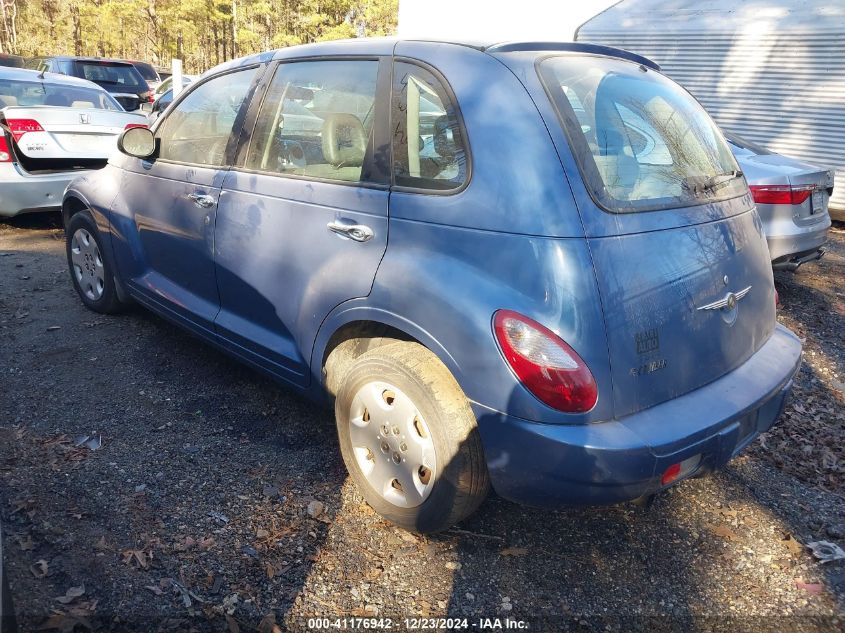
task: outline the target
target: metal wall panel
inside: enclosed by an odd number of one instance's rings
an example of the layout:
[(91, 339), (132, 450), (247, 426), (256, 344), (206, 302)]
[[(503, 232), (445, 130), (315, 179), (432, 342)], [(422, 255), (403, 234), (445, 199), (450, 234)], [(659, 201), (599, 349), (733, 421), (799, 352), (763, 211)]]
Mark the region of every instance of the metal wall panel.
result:
[[(830, 207), (845, 212), (845, 28), (795, 29), (767, 32), (733, 28), (726, 21), (724, 32), (713, 28), (691, 31), (688, 23), (682, 28), (652, 23), (638, 28), (636, 21), (619, 21), (619, 29), (594, 27), (588, 22), (581, 27), (576, 39), (620, 47), (646, 56), (659, 63), (666, 73), (694, 94), (722, 127), (780, 153), (836, 169), (836, 185)], [(602, 16), (605, 27), (615, 8)]]

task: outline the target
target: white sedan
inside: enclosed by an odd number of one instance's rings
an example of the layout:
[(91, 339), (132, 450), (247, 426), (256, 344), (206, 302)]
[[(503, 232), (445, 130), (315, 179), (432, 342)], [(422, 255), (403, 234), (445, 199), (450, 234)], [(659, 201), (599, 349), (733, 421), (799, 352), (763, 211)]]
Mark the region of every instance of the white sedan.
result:
[(22, 69), (2, 67), (0, 71), (0, 216), (13, 216), (24, 212), (56, 210), (60, 208), (64, 190), (70, 181), (85, 171), (103, 167), (116, 148), (117, 137), (128, 127), (147, 125), (143, 114), (128, 113), (104, 90), (92, 82), (68, 76)]

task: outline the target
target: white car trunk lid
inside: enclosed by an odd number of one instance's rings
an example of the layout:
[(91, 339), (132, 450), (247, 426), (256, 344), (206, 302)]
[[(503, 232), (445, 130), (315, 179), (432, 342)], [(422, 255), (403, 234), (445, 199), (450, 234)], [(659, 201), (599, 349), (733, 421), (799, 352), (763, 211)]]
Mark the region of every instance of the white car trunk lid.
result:
[(29, 159), (107, 159), (116, 148), (117, 137), (129, 125), (146, 125), (144, 116), (123, 112), (91, 108), (36, 106), (32, 107), (8, 107), (0, 111), (5, 125), (10, 128), (15, 139), (17, 150)]

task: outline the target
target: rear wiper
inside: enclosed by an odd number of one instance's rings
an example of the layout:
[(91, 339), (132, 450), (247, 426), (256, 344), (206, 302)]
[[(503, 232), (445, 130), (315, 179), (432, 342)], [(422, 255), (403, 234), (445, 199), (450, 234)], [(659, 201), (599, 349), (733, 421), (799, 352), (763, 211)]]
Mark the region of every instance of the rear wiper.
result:
[(735, 179), (744, 176), (743, 172), (739, 170), (731, 170), (733, 171), (716, 174), (700, 179), (696, 179), (690, 178), (683, 184), (694, 193), (709, 193)]
[(706, 190), (711, 190), (736, 178), (742, 177), (744, 175), (742, 171), (738, 170), (734, 170), (714, 175), (709, 177), (702, 183), (702, 187)]

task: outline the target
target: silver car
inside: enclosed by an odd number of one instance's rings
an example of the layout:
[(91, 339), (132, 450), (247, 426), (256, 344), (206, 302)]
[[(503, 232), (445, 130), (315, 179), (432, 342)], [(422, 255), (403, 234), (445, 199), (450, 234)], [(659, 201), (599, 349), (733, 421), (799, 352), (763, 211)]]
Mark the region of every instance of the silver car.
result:
[(116, 148), (117, 137), (129, 126), (146, 126), (146, 118), (141, 114), (127, 113), (109, 93), (94, 83), (78, 78), (23, 69), (0, 67), (0, 216), (13, 216), (23, 212), (52, 210), (60, 208), (64, 190), (71, 180), (88, 170), (103, 167)]
[(822, 167), (777, 154), (731, 133), (725, 133), (726, 138), (746, 178), (764, 227), (774, 269), (794, 271), (804, 263), (820, 259), (824, 255), (828, 229), (831, 225), (828, 206), (834, 183), (833, 171)]

